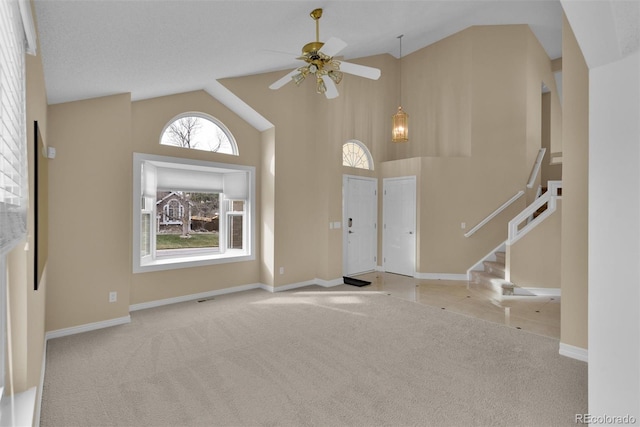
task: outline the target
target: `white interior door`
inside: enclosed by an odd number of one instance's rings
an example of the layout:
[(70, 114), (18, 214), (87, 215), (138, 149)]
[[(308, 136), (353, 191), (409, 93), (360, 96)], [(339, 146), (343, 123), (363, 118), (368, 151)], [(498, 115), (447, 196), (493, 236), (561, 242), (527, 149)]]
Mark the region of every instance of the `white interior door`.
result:
[(411, 276), (415, 276), (416, 254), (416, 176), (397, 178), (388, 178), (383, 180), (383, 269), (388, 272)]
[(343, 179), (343, 194), (344, 200), (343, 233), (344, 275), (347, 276), (375, 270), (377, 263), (377, 179), (373, 178), (350, 176), (345, 175)]

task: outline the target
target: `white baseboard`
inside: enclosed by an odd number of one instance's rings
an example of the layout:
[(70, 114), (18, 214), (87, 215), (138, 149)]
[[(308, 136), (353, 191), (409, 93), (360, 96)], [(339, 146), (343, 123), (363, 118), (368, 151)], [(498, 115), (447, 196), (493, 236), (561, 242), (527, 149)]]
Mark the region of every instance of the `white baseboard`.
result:
[(578, 347), (566, 344), (561, 342), (559, 346), (559, 354), (567, 357), (586, 362), (588, 363), (588, 350), (583, 348)]
[(127, 324), (131, 322), (131, 317), (128, 315), (123, 317), (97, 322), (61, 329), (47, 332), (45, 336), (46, 340), (91, 331), (118, 325)]
[(316, 279), (275, 287), (261, 283), (255, 283), (199, 293), (186, 295), (143, 303), (133, 304), (129, 306), (129, 312), (162, 306), (177, 303), (213, 297), (232, 293), (241, 292), (254, 289), (261, 289), (270, 292), (277, 292), (289, 290), (307, 286), (316, 285), (327, 287), (335, 286), (343, 283), (342, 278), (330, 280)]
[(157, 307), (177, 303), (190, 301), (200, 299), (209, 298), (221, 295), (245, 291), (260, 288), (265, 289), (263, 284), (259, 283), (238, 286), (222, 289), (193, 294), (186, 295), (141, 303), (133, 304), (129, 306), (129, 312), (134, 311)]
[(562, 297), (561, 296), (561, 289), (559, 288), (538, 288), (528, 287), (524, 287), (520, 289), (523, 289), (537, 296)]
[(467, 281), (468, 278), (466, 274), (460, 274), (438, 273), (417, 273), (413, 276), (418, 279), (437, 280), (456, 280)]
[(342, 278), (335, 279), (329, 280), (320, 279), (316, 278), (316, 279), (309, 280), (276, 287), (265, 285), (261, 285), (261, 288), (270, 292), (278, 292), (290, 290), (304, 287), (309, 286), (316, 285), (324, 287), (331, 287), (343, 284), (344, 283)]
[(46, 366), (47, 344), (47, 340), (45, 335), (43, 350), (42, 364), (41, 369), (41, 373), (39, 383), (36, 394), (36, 398), (34, 415), (35, 419), (33, 425), (36, 426), (40, 426), (41, 410), (42, 398), (43, 394), (43, 390), (45, 375)]
[[(423, 273), (415, 272), (413, 277), (418, 279), (435, 280), (468, 280), (467, 275), (465, 274), (460, 274), (438, 273)], [(375, 271), (376, 271), (385, 273), (383, 266), (377, 265)]]

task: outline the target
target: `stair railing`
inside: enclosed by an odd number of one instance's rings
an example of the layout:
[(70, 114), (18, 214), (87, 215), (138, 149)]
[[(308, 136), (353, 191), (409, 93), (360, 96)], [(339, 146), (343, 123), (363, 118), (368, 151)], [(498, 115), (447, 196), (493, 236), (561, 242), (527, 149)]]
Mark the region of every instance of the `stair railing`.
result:
[[(481, 228), (492, 219), (508, 207), (526, 193), (522, 190), (521, 190), (485, 218), (465, 234), (463, 235), (468, 238)], [(533, 188), (534, 185), (541, 168), (542, 161), (546, 152), (546, 148), (540, 148), (536, 160), (534, 164), (527, 184), (527, 188)]]
[(534, 185), (541, 168), (542, 161), (546, 152), (546, 148), (542, 147), (544, 148), (540, 148), (535, 162), (530, 175), (529, 180), (527, 184), (527, 188), (531, 189)]
[[(558, 197), (559, 189), (562, 188), (562, 181), (548, 181), (548, 190), (508, 223), (508, 235), (507, 244), (512, 245), (553, 213), (556, 209), (556, 202)], [(537, 211), (547, 204), (546, 209), (539, 215), (532, 220), (527, 222), (523, 227), (520, 227), (523, 222), (528, 220)]]
[(470, 230), (463, 235), (468, 238), (472, 235), (492, 219), (499, 214), (526, 193), (522, 190), (521, 190), (499, 207), (491, 213), (485, 218)]

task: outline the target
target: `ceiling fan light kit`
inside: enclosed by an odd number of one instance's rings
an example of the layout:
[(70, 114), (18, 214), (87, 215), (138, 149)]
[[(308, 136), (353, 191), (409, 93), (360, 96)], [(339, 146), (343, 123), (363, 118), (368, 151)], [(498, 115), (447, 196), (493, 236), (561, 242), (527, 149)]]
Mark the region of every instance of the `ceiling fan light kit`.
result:
[(348, 45), (338, 38), (332, 37), (325, 44), (319, 40), (319, 20), (322, 16), (323, 10), (319, 8), (314, 10), (309, 14), (316, 23), (316, 41), (308, 43), (302, 48), (302, 56), (296, 59), (304, 60), (307, 64), (292, 71), (268, 87), (273, 90), (279, 89), (292, 80), (298, 87), (307, 76), (312, 75), (316, 78), (316, 92), (325, 95), (329, 100), (338, 96), (338, 91), (336, 85), (342, 81), (344, 73), (350, 74), (376, 80), (380, 77), (380, 69), (335, 60), (332, 58)]

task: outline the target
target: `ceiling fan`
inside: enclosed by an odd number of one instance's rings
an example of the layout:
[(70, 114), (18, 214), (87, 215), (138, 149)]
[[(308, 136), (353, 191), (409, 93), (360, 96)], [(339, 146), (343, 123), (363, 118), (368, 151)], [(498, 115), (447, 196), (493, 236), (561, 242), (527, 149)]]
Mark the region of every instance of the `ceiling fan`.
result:
[(381, 73), (379, 69), (371, 67), (336, 60), (332, 58), (347, 46), (345, 42), (335, 37), (331, 38), (325, 43), (319, 41), (319, 23), (323, 10), (319, 8), (314, 10), (309, 14), (316, 23), (316, 41), (308, 43), (302, 48), (302, 56), (296, 59), (305, 61), (306, 65), (295, 69), (268, 87), (274, 90), (281, 88), (290, 81), (294, 81), (298, 86), (308, 76), (316, 77), (316, 93), (324, 94), (329, 100), (338, 96), (337, 86), (345, 73), (376, 80), (380, 77)]

